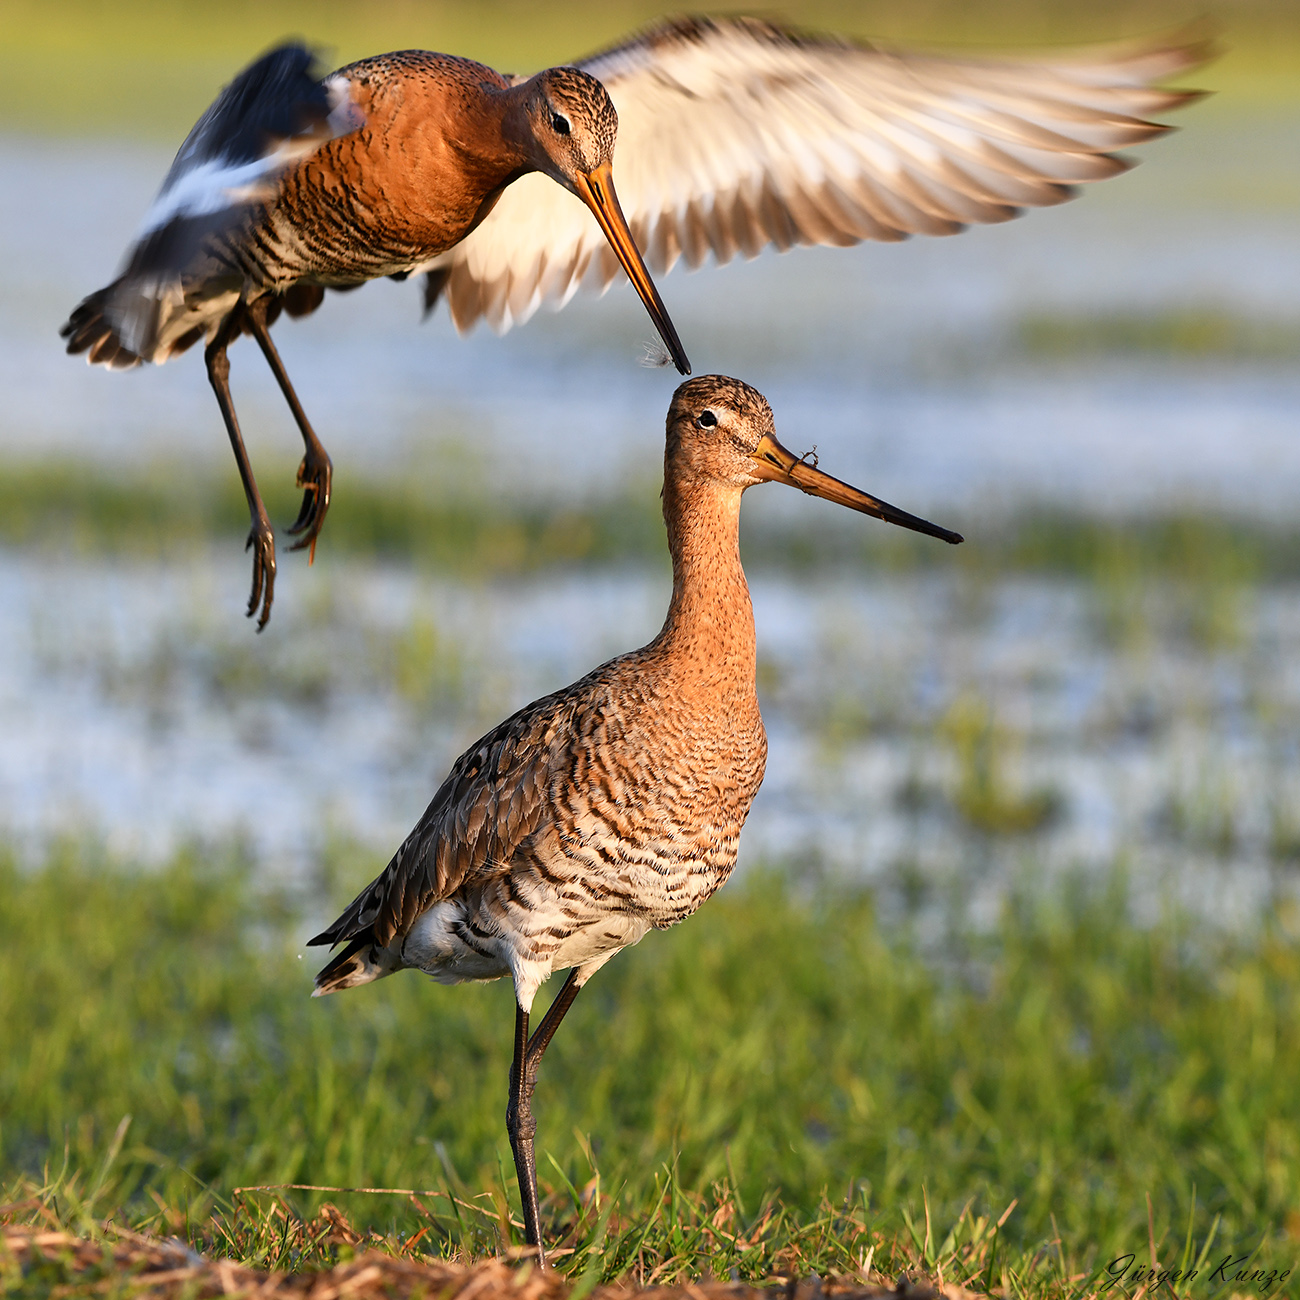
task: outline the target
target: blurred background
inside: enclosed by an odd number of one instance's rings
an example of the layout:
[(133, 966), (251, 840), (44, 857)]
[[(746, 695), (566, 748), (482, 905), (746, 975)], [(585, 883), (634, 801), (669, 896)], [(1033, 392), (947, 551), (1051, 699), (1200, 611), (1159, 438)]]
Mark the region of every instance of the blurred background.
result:
[[(828, 1185), (905, 1212), (999, 1214), (1014, 1196), (1031, 1272), (1058, 1250), (1147, 1249), (1148, 1215), (1246, 1251), (1266, 1238), (1284, 1267), (1300, 1234), (1296, 915), (1300, 852), (1300, 16), (1293, 0), (884, 0), (785, 5), (783, 15), (807, 26), (949, 48), (1010, 48), (1150, 36), (1208, 16), (1225, 53), (1183, 83), (1215, 91), (1137, 154), (1141, 166), (1062, 207), (947, 239), (794, 253), (666, 277), (660, 288), (697, 369), (737, 373), (769, 395), (783, 441), (847, 480), (967, 535), (955, 550), (771, 486), (747, 497), (741, 541), (755, 601), (770, 766), (743, 840), (738, 882), (688, 926), (650, 938), (593, 982), (547, 1060), (541, 1130), (574, 1187), (620, 1162), (651, 1200), (679, 1176), (699, 1189), (725, 1174), (750, 1215), (774, 1186), (817, 1223)], [(148, 1184), (171, 1232), (194, 1189), (268, 1180), (425, 1187), (432, 1177), (507, 1194), (499, 1102), (508, 1059), (509, 989), (435, 990), (411, 978), (314, 1004), (301, 942), (390, 857), (463, 747), (515, 708), (656, 633), (671, 586), (657, 501), (671, 373), (639, 364), (651, 326), (626, 285), (508, 334), (457, 337), (443, 311), (421, 325), (418, 285), (379, 282), (276, 329), (279, 348), (336, 467), (335, 500), (313, 567), (282, 546), (273, 620), (260, 637), (243, 615), (249, 585), (243, 496), (197, 350), (164, 367), (114, 375), (65, 356), (56, 332), (74, 304), (112, 275), (178, 144), (221, 85), (273, 40), (301, 33), (338, 61), (408, 45), (459, 52), (520, 72), (597, 50), (661, 12), (647, 3), (0, 3), (0, 932), (0, 1158), (32, 1176), (64, 1150), (122, 1200)], [(245, 343), (231, 353), (235, 400), (274, 521), (292, 520), (300, 442), (260, 355)], [(794, 1266), (763, 1254), (744, 1275)]]
[[(955, 554), (772, 488), (749, 496), (743, 528), (759, 623), (763, 707), (773, 739), (768, 777), (747, 830), (743, 860), (813, 864), (877, 881), (904, 900), (941, 896), (977, 916), (1015, 871), (1130, 861), (1220, 915), (1253, 911), (1300, 870), (1300, 557), (1294, 513), (1300, 494), (1300, 38), (1294, 5), (1243, 0), (1210, 7), (1225, 55), (1184, 81), (1218, 93), (1174, 117), (1179, 131), (1136, 151), (1142, 165), (1065, 206), (948, 239), (794, 253), (669, 277), (662, 289), (698, 369), (738, 373), (770, 396), (787, 443), (817, 449), (829, 470), (968, 535)], [(208, 8), (142, 2), (2, 5), (5, 204), (0, 209), (0, 829), (30, 855), (67, 835), (101, 837), (116, 853), (157, 860), (185, 840), (241, 838), (268, 869), (299, 870), (340, 839), (385, 858), (417, 817), (453, 756), (500, 716), (658, 630), (669, 585), (657, 508), (662, 421), (674, 376), (637, 364), (651, 329), (630, 292), (581, 299), (506, 336), (457, 337), (444, 311), (421, 325), (418, 286), (377, 283), (277, 332), (288, 366), (337, 466), (336, 503), (314, 567), (282, 548), (274, 621), (260, 637), (241, 616), (249, 578), (236, 474), (198, 352), (162, 368), (115, 375), (63, 356), (56, 330), (80, 296), (108, 280), (186, 130), (226, 78), (277, 37), (303, 33), (337, 61), (403, 45), (452, 50), (524, 71), (601, 47), (660, 12), (647, 4), (239, 4)], [(1087, 6), (1002, 0), (906, 4), (791, 4), (795, 22), (901, 42), (996, 48), (1148, 36), (1202, 15), (1177, 0)], [(255, 466), (279, 522), (293, 517), (298, 438), (256, 350), (237, 348), (232, 378)]]

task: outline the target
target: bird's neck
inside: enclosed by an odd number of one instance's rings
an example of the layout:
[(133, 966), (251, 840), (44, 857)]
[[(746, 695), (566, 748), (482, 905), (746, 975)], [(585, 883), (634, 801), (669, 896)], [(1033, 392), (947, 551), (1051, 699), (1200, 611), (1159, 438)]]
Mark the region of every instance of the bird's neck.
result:
[(496, 91), (484, 106), (484, 110), (493, 116), (501, 151), (501, 162), (516, 175), (539, 169), (539, 147), (535, 139), (528, 106), (532, 90), (532, 80)]
[(707, 681), (713, 690), (729, 687), (748, 700), (755, 690), (755, 634), (752, 605), (740, 559), (738, 538), (741, 489), (697, 477), (679, 478), (671, 474), (665, 480), (663, 503), (673, 567), (673, 592), (665, 625), (655, 642), (673, 664), (674, 673)]
[(457, 102), (455, 116), (444, 129), (447, 142), (458, 155), (461, 172), (473, 179), (479, 189), (495, 197), (507, 183), (536, 168), (530, 148), (529, 127), (523, 86), (495, 85), (482, 80), (474, 86), (475, 94), (464, 96)]

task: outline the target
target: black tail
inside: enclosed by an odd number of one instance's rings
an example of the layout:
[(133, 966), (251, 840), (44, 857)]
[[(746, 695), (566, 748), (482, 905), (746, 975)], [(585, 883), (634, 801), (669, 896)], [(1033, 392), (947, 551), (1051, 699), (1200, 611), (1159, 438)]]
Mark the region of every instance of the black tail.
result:
[[(385, 965), (376, 960), (373, 935), (368, 933), (351, 941), (315, 976), (313, 996), (322, 996), (333, 992), (371, 982), (391, 973), (394, 967)], [(319, 942), (319, 938), (308, 943)]]
[(60, 336), (67, 340), (67, 352), (74, 355), (87, 352), (90, 364), (102, 364), (111, 369), (128, 369), (140, 364), (140, 356), (126, 347), (112, 324), (106, 319), (104, 311), (108, 298), (117, 286), (116, 282), (83, 299), (60, 330)]

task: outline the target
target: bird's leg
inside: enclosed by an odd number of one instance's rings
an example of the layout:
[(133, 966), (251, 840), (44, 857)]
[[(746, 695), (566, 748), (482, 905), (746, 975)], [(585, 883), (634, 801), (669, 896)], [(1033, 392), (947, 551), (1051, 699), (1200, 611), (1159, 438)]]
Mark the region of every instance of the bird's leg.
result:
[(270, 297), (265, 295), (246, 308), (250, 327), (276, 379), (299, 429), (305, 445), (305, 453), (298, 470), (297, 486), (304, 489), (304, 496), (297, 521), (287, 530), (291, 535), (303, 534), (289, 549), (294, 550), (309, 549), (309, 562), (314, 559), (315, 544), (331, 500), (332, 462), (308, 420), (270, 335), (266, 320)]
[(541, 1238), (534, 1149), (536, 1126), (530, 1107), (531, 1090), (527, 1085), (527, 1066), (529, 1013), (517, 1004), (516, 1009), (515, 1041), (506, 1122), (513, 1153), (521, 1199), (527, 1244), (537, 1248), (539, 1266), (545, 1267), (545, 1256)]
[(575, 967), (570, 972), (564, 984), (528, 1043), (525, 1064), (525, 1083), (530, 1099), (535, 1086), (541, 1058), (554, 1035), (561, 1021), (571, 1006), (582, 986), (579, 977), (580, 968)]
[(535, 1088), (540, 1060), (560, 1023), (582, 987), (578, 968), (574, 968), (530, 1039), (528, 1032), (528, 1013), (517, 1006), (515, 1053), (512, 1065), (510, 1099), (507, 1111), (507, 1127), (514, 1155), (524, 1215), (526, 1242), (537, 1247), (539, 1264), (545, 1267), (545, 1254), (541, 1239), (539, 1205), (536, 1183), (534, 1144), (536, 1122), (531, 1112), (531, 1098)]
[(252, 588), (247, 611), (249, 618), (261, 607), (256, 629), (260, 632), (269, 619), (272, 604), (276, 566), (274, 533), (254, 478), (240, 430), (228, 383), (229, 369), (227, 348), (242, 326), (241, 308), (236, 307), (223, 323), (205, 350), (205, 362), (209, 379), (219, 404), (235, 456), (250, 512), (251, 523), (245, 550), (253, 549), (253, 569)]
[(510, 1103), (506, 1107), (506, 1130), (510, 1136), (510, 1147), (515, 1156), (515, 1174), (519, 1182), (519, 1198), (524, 1207), (524, 1240), (537, 1248), (537, 1263), (546, 1269), (546, 1252), (542, 1244), (542, 1224), (537, 1202), (537, 1161), (533, 1153), (533, 1139), (537, 1134), (537, 1121), (533, 1117), (533, 1089), (537, 1087), (537, 1067), (542, 1063), (542, 1056), (582, 985), (575, 967), (546, 1012), (532, 1037), (528, 1037), (528, 1011), (515, 1004), (515, 1057), (510, 1068)]

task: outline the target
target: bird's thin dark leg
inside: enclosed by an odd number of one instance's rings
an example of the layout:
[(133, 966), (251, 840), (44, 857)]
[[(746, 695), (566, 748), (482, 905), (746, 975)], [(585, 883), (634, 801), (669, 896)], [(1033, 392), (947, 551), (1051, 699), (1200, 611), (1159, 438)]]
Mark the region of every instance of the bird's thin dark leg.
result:
[(541, 1058), (582, 985), (578, 978), (578, 968), (574, 968), (532, 1036), (528, 1035), (529, 1014), (517, 1006), (515, 1052), (512, 1066), (510, 1099), (507, 1111), (507, 1127), (514, 1155), (524, 1215), (526, 1242), (537, 1247), (539, 1264), (545, 1267), (545, 1253), (541, 1239), (539, 1205), (537, 1190), (534, 1145), (536, 1122), (531, 1112), (531, 1102)]
[(303, 534), (290, 550), (309, 549), (309, 559), (314, 559), (315, 544), (330, 503), (332, 480), (332, 461), (314, 431), (298, 399), (279, 354), (271, 338), (265, 319), (270, 297), (263, 297), (250, 305), (247, 311), (251, 329), (276, 379), (300, 431), (305, 445), (305, 454), (298, 470), (297, 485), (305, 491), (298, 519), (287, 531), (293, 535)]
[(242, 323), (241, 308), (237, 307), (225, 320), (205, 350), (205, 362), (209, 379), (219, 404), (235, 456), (250, 512), (251, 522), (246, 549), (253, 549), (253, 568), (252, 587), (247, 613), (250, 618), (261, 607), (256, 629), (260, 632), (269, 619), (273, 598), (276, 563), (274, 533), (254, 478), (236, 415), (228, 383), (229, 365), (227, 350), (230, 342), (238, 333)]
[(541, 1058), (554, 1035), (561, 1021), (571, 1006), (582, 986), (578, 979), (579, 968), (575, 967), (570, 972), (564, 984), (528, 1042), (526, 1062), (526, 1082), (530, 1098), (535, 1085)]
[(537, 1248), (539, 1265), (545, 1266), (545, 1258), (541, 1238), (534, 1149), (536, 1126), (530, 1107), (530, 1090), (527, 1085), (527, 1069), (529, 1013), (517, 1004), (516, 1011), (515, 1041), (510, 1080), (510, 1091), (506, 1117), (507, 1128), (513, 1152), (523, 1212), (526, 1243)]

